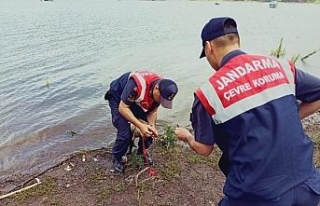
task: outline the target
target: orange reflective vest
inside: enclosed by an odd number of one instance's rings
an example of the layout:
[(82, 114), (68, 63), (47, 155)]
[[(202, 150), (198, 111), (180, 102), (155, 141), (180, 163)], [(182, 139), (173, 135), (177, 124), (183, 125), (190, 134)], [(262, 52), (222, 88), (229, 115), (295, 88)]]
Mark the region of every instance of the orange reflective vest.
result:
[(208, 79), (210, 80), (197, 89), (195, 93), (201, 102), (213, 119), (216, 124), (224, 123), (234, 117), (251, 109), (262, 105), (268, 102), (290, 94), (295, 95), (295, 70), (293, 65), (287, 61), (282, 61), (269, 57), (256, 55), (242, 54), (232, 59), (228, 62)]
[(138, 71), (132, 72), (129, 76), (129, 78), (133, 78), (135, 81), (137, 85), (138, 89), (138, 98), (134, 101), (140, 105), (140, 107), (146, 111), (149, 109), (154, 102), (153, 95), (152, 96), (151, 86), (154, 81), (162, 79), (163, 78), (154, 73), (148, 71), (144, 71), (140, 70), (142, 71)]

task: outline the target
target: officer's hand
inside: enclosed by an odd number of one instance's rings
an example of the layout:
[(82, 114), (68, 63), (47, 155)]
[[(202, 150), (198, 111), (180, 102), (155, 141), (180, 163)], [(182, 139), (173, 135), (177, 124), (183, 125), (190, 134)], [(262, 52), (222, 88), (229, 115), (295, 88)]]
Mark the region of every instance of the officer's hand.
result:
[(153, 135), (152, 133), (152, 137), (158, 137), (158, 132), (155, 126), (156, 125), (150, 125), (152, 129)]
[(152, 126), (151, 126), (147, 124), (142, 124), (139, 129), (140, 129), (142, 137), (143, 138), (147, 138), (151, 136), (152, 136), (155, 131), (153, 130)]
[(175, 135), (177, 136), (179, 140), (186, 142), (188, 142), (188, 139), (192, 137), (192, 135), (188, 129), (180, 127), (177, 127), (174, 131)]

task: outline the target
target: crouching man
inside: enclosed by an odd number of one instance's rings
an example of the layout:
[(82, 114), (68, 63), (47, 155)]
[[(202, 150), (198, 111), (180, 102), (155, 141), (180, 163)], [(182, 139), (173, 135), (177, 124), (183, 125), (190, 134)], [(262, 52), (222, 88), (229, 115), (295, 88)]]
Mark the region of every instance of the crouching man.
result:
[[(143, 155), (144, 161), (147, 164), (153, 165), (153, 161), (150, 155), (148, 155), (147, 151), (153, 141), (152, 136), (157, 136), (156, 122), (158, 106), (162, 105), (165, 108), (171, 109), (174, 96), (178, 93), (178, 88), (175, 82), (169, 79), (165, 79), (155, 73), (147, 71), (136, 71), (134, 72), (128, 72), (111, 82), (109, 89), (105, 95), (105, 99), (109, 101), (109, 105), (111, 110), (112, 122), (117, 131), (117, 136), (112, 151), (112, 158), (113, 164), (110, 171), (120, 173), (124, 172), (124, 163), (122, 162), (122, 158), (127, 152), (132, 140), (132, 132), (130, 128), (130, 123), (137, 127), (141, 133), (141, 137), (138, 144), (138, 154), (142, 154), (143, 143), (146, 150), (146, 155)], [(144, 120), (144, 123), (138, 120)]]

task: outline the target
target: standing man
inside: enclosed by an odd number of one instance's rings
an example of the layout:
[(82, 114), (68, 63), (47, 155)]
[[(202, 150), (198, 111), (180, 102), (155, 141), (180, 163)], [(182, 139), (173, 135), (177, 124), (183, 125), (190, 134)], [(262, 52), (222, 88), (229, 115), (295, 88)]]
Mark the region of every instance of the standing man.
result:
[[(112, 151), (112, 158), (113, 164), (110, 172), (124, 172), (124, 163), (122, 162), (122, 158), (127, 152), (132, 139), (132, 133), (130, 127), (130, 122), (140, 130), (142, 136), (139, 141), (138, 145), (139, 147), (137, 153), (142, 154), (143, 143), (146, 150), (149, 148), (153, 141), (152, 136), (157, 136), (156, 121), (158, 108), (160, 104), (165, 108), (171, 109), (174, 96), (178, 93), (178, 88), (175, 82), (169, 79), (165, 79), (154, 73), (147, 71), (137, 71), (133, 72), (128, 72), (111, 82), (109, 89), (105, 95), (105, 99), (109, 101), (109, 105), (111, 110), (112, 122), (117, 130), (117, 136)], [(143, 156), (145, 164), (153, 164), (152, 158), (147, 153)], [(142, 123), (139, 119), (143, 120), (148, 123)]]
[(300, 120), (320, 109), (320, 79), (298, 69), (288, 62), (279, 60), (266, 56), (248, 54), (240, 50), (240, 41), (235, 20), (227, 17), (211, 19), (204, 27), (201, 35), (203, 48), (200, 58), (206, 57), (209, 63), (216, 72), (207, 81), (195, 91), (195, 97), (192, 109), (191, 120), (194, 131), (194, 135), (184, 128), (176, 128), (175, 132), (179, 139), (188, 143), (193, 150), (202, 155), (207, 156), (213, 151), (215, 143), (223, 152), (219, 162), (219, 167), (226, 176), (226, 180), (223, 190), (225, 197), (220, 201), (219, 206), (317, 206), (320, 199), (320, 174), (313, 162), (313, 141), (305, 134)]

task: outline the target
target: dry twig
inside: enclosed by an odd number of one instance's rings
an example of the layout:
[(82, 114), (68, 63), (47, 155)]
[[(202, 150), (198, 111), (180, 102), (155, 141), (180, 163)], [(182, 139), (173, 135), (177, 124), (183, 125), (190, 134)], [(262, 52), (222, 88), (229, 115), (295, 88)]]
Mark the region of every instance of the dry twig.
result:
[(11, 196), (17, 193), (22, 192), (29, 189), (34, 187), (42, 183), (40, 181), (37, 177), (36, 179), (35, 177), (36, 183), (33, 184), (24, 188), (18, 189), (20, 190), (13, 191), (7, 194), (0, 196), (0, 200)]
[(136, 188), (137, 186), (138, 188), (138, 178), (140, 174), (141, 176), (141, 174), (149, 169), (149, 167), (146, 167), (138, 173), (135, 177)]

